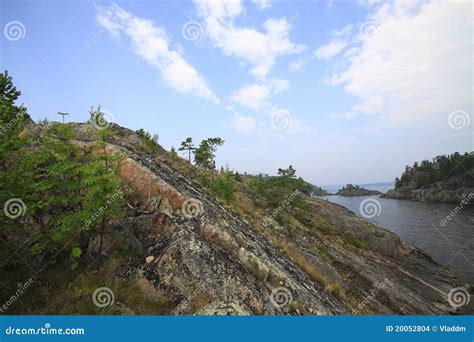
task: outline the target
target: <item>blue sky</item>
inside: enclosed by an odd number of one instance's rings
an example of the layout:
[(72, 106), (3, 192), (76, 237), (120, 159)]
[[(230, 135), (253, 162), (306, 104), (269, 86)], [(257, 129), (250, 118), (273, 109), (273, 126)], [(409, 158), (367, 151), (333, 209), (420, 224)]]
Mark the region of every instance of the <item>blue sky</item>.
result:
[(0, 16), (3, 33), (0, 42), (0, 67), (10, 72), (33, 119), (47, 118), (57, 120), (57, 111), (70, 112), (69, 121), (86, 121), (90, 106), (100, 104), (117, 124), (134, 129), (142, 128), (160, 135), (160, 143), (166, 148), (177, 145), (189, 135), (198, 142), (205, 137), (220, 136), (227, 141), (219, 151), (217, 161), (241, 172), (275, 174), (277, 168), (293, 165), (300, 176), (316, 184), (363, 183), (391, 181), (404, 170), (405, 165), (440, 154), (473, 151), (472, 93), (472, 7), (469, 1), (453, 3), (439, 1), (381, 2), (376, 0), (342, 1), (158, 1), (59, 1), (1, 0)]

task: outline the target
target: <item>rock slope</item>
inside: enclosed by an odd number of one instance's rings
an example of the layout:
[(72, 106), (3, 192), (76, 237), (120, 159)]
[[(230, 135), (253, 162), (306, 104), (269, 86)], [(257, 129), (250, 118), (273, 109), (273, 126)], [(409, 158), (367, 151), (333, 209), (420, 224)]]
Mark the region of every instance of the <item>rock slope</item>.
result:
[[(139, 137), (132, 131), (113, 124), (115, 135), (110, 138), (108, 149), (121, 153), (125, 157), (121, 165), (120, 174), (127, 184), (126, 196), (129, 202), (126, 216), (115, 224), (115, 230), (107, 238), (106, 246), (112, 250), (116, 240), (125, 241), (134, 249), (134, 257), (117, 268), (115, 276), (128, 282), (133, 282), (148, 299), (167, 297), (172, 304), (169, 314), (221, 314), (225, 315), (300, 314), (329, 315), (352, 314), (442, 314), (456, 311), (447, 303), (449, 289), (459, 285), (454, 274), (438, 265), (422, 252), (391, 233), (358, 217), (345, 208), (322, 200), (307, 198), (316, 215), (330, 223), (338, 231), (329, 236), (301, 227), (300, 233), (285, 241), (286, 250), (276, 237), (282, 237), (284, 228), (276, 225), (271, 229), (259, 215), (239, 215), (222, 205), (195, 180), (174, 168), (170, 154), (160, 147), (152, 154), (143, 151)], [(94, 128), (86, 124), (71, 124), (78, 131), (78, 144), (92, 144), (91, 132)], [(345, 244), (344, 239), (351, 236), (367, 243), (367, 249), (361, 249)], [(93, 257), (94, 247), (90, 246), (89, 254)]]

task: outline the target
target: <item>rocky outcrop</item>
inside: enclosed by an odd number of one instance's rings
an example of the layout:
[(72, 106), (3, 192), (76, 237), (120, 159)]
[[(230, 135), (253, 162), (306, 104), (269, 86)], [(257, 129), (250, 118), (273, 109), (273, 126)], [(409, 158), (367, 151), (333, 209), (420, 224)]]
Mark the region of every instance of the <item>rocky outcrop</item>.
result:
[(389, 190), (386, 194), (382, 195), (383, 198), (394, 199), (405, 199), (417, 201), (447, 203), (459, 203), (467, 199), (472, 202), (471, 196), (474, 196), (474, 187), (462, 187), (453, 189), (447, 184), (441, 184), (439, 183), (427, 188), (415, 189), (405, 188)]
[[(282, 227), (275, 225), (272, 232), (266, 234), (257, 214), (251, 223), (222, 205), (198, 183), (172, 167), (168, 153), (160, 148), (153, 154), (143, 152), (135, 132), (113, 125), (115, 135), (110, 138), (108, 149), (124, 156), (119, 173), (128, 185), (125, 194), (129, 202), (126, 216), (115, 224), (115, 232), (106, 239), (125, 241), (134, 251), (134, 256), (115, 270), (117, 278), (135, 284), (148, 300), (166, 297), (170, 303), (169, 314), (229, 315), (266, 314), (296, 314), (329, 315), (374, 313), (381, 314), (444, 314), (455, 310), (448, 306), (447, 294), (457, 283), (456, 277), (449, 271), (436, 264), (419, 250), (400, 239), (394, 234), (364, 220), (338, 205), (317, 199), (306, 198), (316, 214), (334, 227), (336, 234), (327, 236), (303, 227), (302, 232), (286, 242), (286, 249), (270, 238), (271, 234), (278, 234)], [(90, 125), (74, 124), (78, 133), (78, 143), (87, 144), (92, 142)], [(349, 236), (354, 236), (368, 244), (366, 250), (347, 245), (343, 240)], [(106, 243), (113, 248), (114, 243)]]

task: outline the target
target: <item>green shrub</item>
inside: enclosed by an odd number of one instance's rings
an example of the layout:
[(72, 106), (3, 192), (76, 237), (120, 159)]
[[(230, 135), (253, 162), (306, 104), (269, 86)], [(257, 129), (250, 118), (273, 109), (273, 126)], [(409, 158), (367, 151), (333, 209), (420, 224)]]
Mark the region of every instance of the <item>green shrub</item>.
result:
[(320, 222), (317, 227), (324, 233), (322, 234), (329, 235), (335, 233), (336, 229), (333, 225), (327, 222)]
[(329, 260), (330, 256), (330, 248), (329, 244), (326, 243), (321, 246), (320, 251), (321, 254), (325, 260)]
[(351, 235), (351, 236), (346, 237), (345, 241), (348, 243), (348, 244), (360, 249), (367, 249), (368, 247), (368, 243), (360, 240), (356, 237)]
[(138, 135), (144, 144), (147, 150), (147, 151), (151, 152), (155, 151), (158, 146), (158, 144), (159, 136), (156, 134), (152, 135), (148, 132), (143, 129), (138, 129), (140, 130), (136, 130), (137, 135)]
[(232, 173), (228, 172), (224, 172), (216, 177), (214, 180), (212, 180), (209, 186), (211, 192), (221, 199), (225, 201), (226, 204), (231, 204), (235, 201), (235, 197), (236, 189), (234, 186), (232, 178), (233, 178)]

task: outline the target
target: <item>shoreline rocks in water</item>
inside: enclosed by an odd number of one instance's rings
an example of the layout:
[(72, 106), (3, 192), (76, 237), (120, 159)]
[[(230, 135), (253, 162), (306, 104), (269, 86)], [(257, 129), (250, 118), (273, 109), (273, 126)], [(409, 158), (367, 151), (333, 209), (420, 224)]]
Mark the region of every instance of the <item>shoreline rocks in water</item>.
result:
[(428, 187), (430, 188), (418, 189), (407, 189), (399, 190), (393, 189), (382, 195), (381, 198), (411, 200), (425, 202), (450, 203), (459, 203), (466, 200), (470, 203), (474, 203), (473, 199), (474, 197), (474, 188), (468, 188), (452, 189), (454, 190), (434, 187)]
[(347, 184), (346, 186), (339, 190), (335, 195), (351, 197), (352, 196), (365, 196), (376, 195), (380, 195), (383, 193), (382, 192), (375, 190), (371, 190), (361, 187), (357, 185)]

